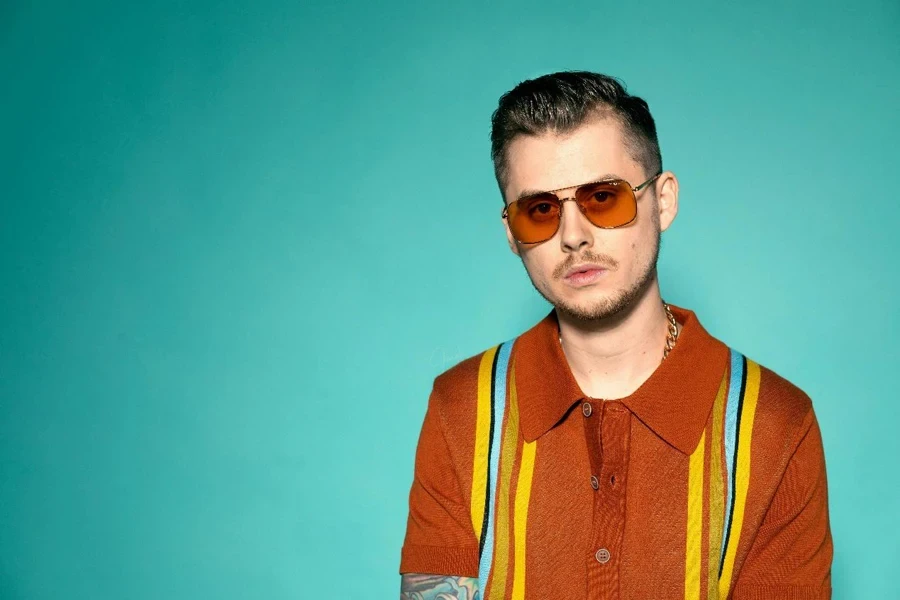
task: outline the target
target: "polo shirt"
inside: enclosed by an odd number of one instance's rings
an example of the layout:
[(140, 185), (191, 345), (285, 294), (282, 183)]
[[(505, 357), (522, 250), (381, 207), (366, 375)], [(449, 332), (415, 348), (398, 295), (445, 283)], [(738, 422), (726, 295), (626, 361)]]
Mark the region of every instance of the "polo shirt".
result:
[(400, 558), (400, 572), (478, 577), (483, 600), (528, 599), (779, 599), (804, 600), (830, 598), (833, 549), (828, 510), (826, 473), (822, 437), (809, 395), (790, 382), (711, 336), (690, 309), (669, 305), (682, 327), (675, 347), (637, 391), (622, 399), (587, 398), (575, 380), (559, 342), (559, 324), (555, 309), (521, 336), (463, 360), (434, 378), (417, 446), (406, 531)]

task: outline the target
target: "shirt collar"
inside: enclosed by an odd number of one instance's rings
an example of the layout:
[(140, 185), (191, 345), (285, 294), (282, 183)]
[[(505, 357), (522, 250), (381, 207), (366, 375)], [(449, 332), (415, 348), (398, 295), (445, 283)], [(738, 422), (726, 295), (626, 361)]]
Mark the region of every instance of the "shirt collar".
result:
[[(700, 323), (693, 311), (669, 304), (673, 314), (682, 326), (676, 345), (649, 378), (633, 394), (620, 400), (639, 419), (660, 437), (683, 453), (689, 455), (698, 444), (717, 393), (727, 363), (729, 350), (725, 344), (710, 335)], [(514, 348), (516, 364), (516, 384), (523, 435), (527, 441), (533, 441), (554, 427), (576, 403), (586, 398), (572, 374), (558, 338), (560, 325), (554, 308), (548, 315), (518, 338)]]

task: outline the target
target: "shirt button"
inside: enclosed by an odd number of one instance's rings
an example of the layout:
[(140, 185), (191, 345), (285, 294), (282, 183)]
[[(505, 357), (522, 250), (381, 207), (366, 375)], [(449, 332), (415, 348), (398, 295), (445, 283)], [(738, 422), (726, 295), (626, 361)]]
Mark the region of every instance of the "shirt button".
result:
[(598, 490), (599, 488), (599, 482), (597, 477), (592, 475), (590, 478), (590, 482), (591, 486), (594, 490)]
[(602, 564), (607, 563), (610, 559), (610, 555), (609, 551), (605, 548), (601, 548), (595, 553), (595, 557), (598, 562)]
[(586, 417), (590, 417), (592, 413), (592, 407), (590, 403), (586, 401), (583, 405), (582, 410), (584, 416)]

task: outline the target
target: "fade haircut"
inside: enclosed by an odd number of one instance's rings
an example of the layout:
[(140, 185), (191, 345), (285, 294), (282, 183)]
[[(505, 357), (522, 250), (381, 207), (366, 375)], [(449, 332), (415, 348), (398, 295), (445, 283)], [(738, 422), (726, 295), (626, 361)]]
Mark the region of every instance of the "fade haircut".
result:
[(491, 119), (491, 152), (495, 174), (503, 198), (509, 175), (507, 151), (513, 139), (521, 135), (537, 135), (551, 131), (564, 134), (572, 131), (592, 118), (613, 116), (622, 126), (625, 144), (631, 156), (644, 170), (648, 178), (663, 170), (655, 123), (647, 103), (642, 98), (628, 94), (623, 83), (615, 77), (587, 71), (564, 71), (545, 75), (521, 82), (511, 90), (502, 95)]

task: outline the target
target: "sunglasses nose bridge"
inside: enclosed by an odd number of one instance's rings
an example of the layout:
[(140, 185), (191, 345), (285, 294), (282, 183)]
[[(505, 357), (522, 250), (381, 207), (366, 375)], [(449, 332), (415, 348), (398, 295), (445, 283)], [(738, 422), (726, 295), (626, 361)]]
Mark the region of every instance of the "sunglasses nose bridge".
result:
[[(578, 201), (577, 197), (573, 195), (572, 196), (558, 197), (560, 208), (559, 219), (557, 225), (557, 232), (567, 228), (570, 232), (573, 225), (583, 232), (590, 229), (590, 227), (585, 227), (585, 223), (589, 226), (592, 224), (584, 209)], [(573, 201), (577, 209), (574, 214), (567, 218), (565, 207), (567, 201)], [(572, 223), (565, 225), (563, 221), (570, 221), (574, 218), (578, 224)], [(580, 218), (581, 222), (578, 222)]]
[(560, 208), (560, 222), (562, 219), (565, 211), (566, 201), (573, 201), (578, 210), (582, 215), (586, 217), (583, 207), (579, 204), (577, 196), (571, 195), (573, 196), (558, 197)]

